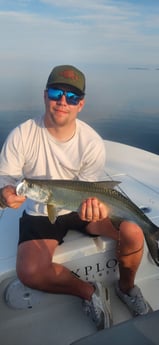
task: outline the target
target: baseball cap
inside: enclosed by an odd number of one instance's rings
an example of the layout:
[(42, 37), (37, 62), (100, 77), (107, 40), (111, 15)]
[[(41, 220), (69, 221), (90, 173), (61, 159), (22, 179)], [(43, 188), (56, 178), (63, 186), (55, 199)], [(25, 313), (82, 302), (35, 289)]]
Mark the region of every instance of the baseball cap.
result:
[(63, 84), (71, 86), (76, 89), (79, 93), (84, 95), (85, 89), (85, 77), (83, 73), (78, 69), (75, 67), (71, 65), (59, 65), (61, 66), (56, 66), (51, 72), (47, 81), (46, 87), (48, 88), (49, 87), (55, 84)]

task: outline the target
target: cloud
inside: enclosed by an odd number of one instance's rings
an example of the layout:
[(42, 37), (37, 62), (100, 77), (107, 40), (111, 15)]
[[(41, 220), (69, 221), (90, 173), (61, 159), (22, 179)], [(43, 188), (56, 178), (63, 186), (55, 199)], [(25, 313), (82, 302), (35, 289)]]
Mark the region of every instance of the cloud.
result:
[(86, 70), (92, 69), (95, 65), (98, 72), (102, 65), (119, 64), (131, 65), (138, 64), (158, 64), (159, 47), (158, 49), (159, 33), (158, 6), (151, 6), (147, 8), (139, 0), (137, 3), (129, 1), (101, 0), (86, 0), (83, 2), (80, 0), (62, 0), (58, 1), (52, 0), (15, 0), (14, 3), (10, 0), (1, 0), (0, 9), (0, 32), (1, 38), (0, 70), (1, 76), (0, 87), (8, 85), (8, 81), (12, 84), (25, 85), (32, 90), (36, 86), (40, 89), (44, 84), (46, 76), (49, 72), (53, 65), (67, 63), (74, 64)]
[[(1, 44), (1, 52), (0, 61), (14, 61), (17, 59), (24, 62), (31, 61), (44, 62), (53, 60), (62, 62), (64, 59), (88, 64), (119, 63), (157, 63), (157, 47), (156, 42), (158, 38), (158, 30), (159, 26), (157, 14), (145, 15), (143, 16), (139, 8), (127, 2), (126, 4), (120, 1), (106, 1), (86, 0), (83, 5), (82, 1), (76, 0), (76, 6), (73, 0), (62, 1), (44, 0), (36, 3), (50, 6), (45, 12), (37, 11), (32, 12), (31, 1), (18, 1), (14, 4), (20, 4), (24, 9), (24, 4), (27, 11), (22, 10), (16, 11), (0, 11), (0, 31), (2, 35)], [(68, 8), (67, 12), (62, 8)]]
[[(156, 43), (159, 38), (159, 27), (158, 16), (155, 10), (150, 12), (146, 12), (145, 7), (141, 4), (136, 5), (128, 1), (90, 0), (85, 0), (84, 3), (79, 0), (59, 0), (61, 1), (49, 0), (33, 1), (27, 0), (18, 0), (13, 3), (16, 10), (6, 10), (0, 11), (0, 31), (2, 36), (1, 43), (1, 52), (0, 61), (4, 63), (10, 61), (17, 61), (20, 65), (31, 61), (44, 64), (45, 62), (49, 64), (53, 60), (63, 64), (63, 60), (67, 61), (85, 64), (91, 64), (128, 63), (133, 64), (138, 63), (142, 64), (157, 63), (158, 48)], [(5, 1), (6, 6), (12, 3)]]
[[(106, 60), (110, 63), (110, 56), (112, 56), (111, 61), (120, 63), (119, 58), (121, 56), (124, 62), (132, 60), (132, 47), (137, 49), (140, 42), (145, 50), (150, 45), (151, 49), (156, 46), (156, 36), (150, 32), (158, 29), (159, 25), (157, 19), (157, 15), (151, 15), (151, 21), (148, 16), (143, 17), (137, 8), (128, 3), (124, 7), (122, 2), (108, 1), (92, 1), (86, 0), (83, 6), (81, 1), (77, 1), (75, 6), (73, 1), (56, 1), (46, 0), (40, 2), (51, 6), (51, 10), (44, 15), (40, 12), (36, 13), (27, 11), (0, 11), (0, 29), (5, 28), (5, 38), (2, 42), (4, 55), (8, 54), (8, 49), (13, 47), (17, 48), (12, 50), (10, 55), (20, 57), (25, 53), (25, 58), (34, 57), (37, 51), (39, 59), (44, 59), (52, 54), (57, 57), (62, 54), (68, 59), (73, 56), (89, 63), (89, 59), (98, 59), (93, 62), (102, 63)], [(62, 10), (63, 6), (68, 9), (68, 13)], [(25, 5), (30, 4), (30, 1), (24, 1)], [(56, 12), (60, 7), (61, 13)], [(137, 63), (137, 56), (133, 58)]]

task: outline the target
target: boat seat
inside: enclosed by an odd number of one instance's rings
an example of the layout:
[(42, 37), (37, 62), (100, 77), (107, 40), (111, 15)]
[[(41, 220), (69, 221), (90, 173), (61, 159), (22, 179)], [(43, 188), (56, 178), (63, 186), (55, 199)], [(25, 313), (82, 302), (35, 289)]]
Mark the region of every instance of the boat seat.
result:
[(103, 330), (96, 333), (92, 335), (85, 337), (70, 344), (71, 345), (94, 345), (98, 344), (103, 345), (109, 344), (118, 345), (159, 345), (159, 333), (158, 329), (159, 321), (159, 310), (156, 311), (148, 314), (144, 316), (137, 317), (114, 326), (112, 328)]
[(84, 280), (95, 281), (95, 280), (108, 283), (107, 285), (111, 284), (117, 278), (118, 272), (118, 265), (116, 257), (115, 252), (116, 243), (112, 239), (99, 236), (97, 237), (92, 237), (84, 235), (76, 231), (69, 231), (64, 239), (64, 243), (56, 248), (53, 258), (53, 262), (56, 262), (63, 265), (68, 268), (72, 271), (80, 278)]

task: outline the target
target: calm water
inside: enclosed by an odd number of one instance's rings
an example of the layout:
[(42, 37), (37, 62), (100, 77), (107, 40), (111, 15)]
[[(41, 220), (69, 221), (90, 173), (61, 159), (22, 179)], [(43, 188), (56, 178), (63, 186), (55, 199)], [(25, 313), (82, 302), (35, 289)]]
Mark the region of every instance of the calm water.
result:
[[(139, 147), (157, 154), (159, 154), (159, 113), (154, 115), (147, 115), (140, 113), (133, 112), (124, 114), (124, 113), (115, 115), (113, 114), (112, 116), (99, 119), (90, 119), (89, 116), (84, 116), (84, 109), (83, 111), (83, 117), (81, 114), (80, 118), (85, 121), (89, 124), (105, 139), (116, 141)], [(12, 111), (7, 111), (3, 112), (0, 112), (0, 119), (1, 123), (0, 130), (0, 149), (5, 139), (9, 133), (15, 126), (29, 118), (33, 117), (39, 114), (42, 114), (42, 110), (41, 112), (34, 111), (34, 114), (28, 114), (24, 111), (10, 112)]]
[[(158, 94), (159, 86), (159, 71), (152, 66), (149, 70), (130, 70), (125, 68), (119, 69), (113, 69), (108, 68), (100, 71), (95, 75), (89, 71), (88, 75), (86, 101), (85, 107), (79, 115), (80, 119), (85, 121), (89, 124), (105, 139), (111, 140), (131, 145), (159, 154), (159, 98)], [(43, 114), (44, 110), (43, 101), (43, 93), (42, 86), (36, 86), (25, 93), (26, 97), (24, 103), (24, 94), (14, 88), (10, 98), (3, 87), (3, 94), (0, 94), (0, 102), (1, 106), (0, 115), (0, 149), (9, 132), (18, 124), (29, 118)], [(21, 88), (23, 91), (23, 82), (21, 82), (22, 86)], [(7, 110), (6, 106), (13, 111)], [(41, 102), (37, 108), (38, 102)], [(2, 107), (6, 110), (2, 111)]]

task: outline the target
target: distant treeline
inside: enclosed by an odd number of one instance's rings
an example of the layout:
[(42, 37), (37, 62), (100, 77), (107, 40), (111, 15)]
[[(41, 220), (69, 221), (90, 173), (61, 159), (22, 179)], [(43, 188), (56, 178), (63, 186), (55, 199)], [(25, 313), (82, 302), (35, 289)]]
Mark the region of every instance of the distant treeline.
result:
[[(150, 70), (153, 68), (143, 67), (128, 67), (129, 70)], [(156, 68), (155, 69), (155, 70), (159, 70), (159, 67), (158, 67)]]

